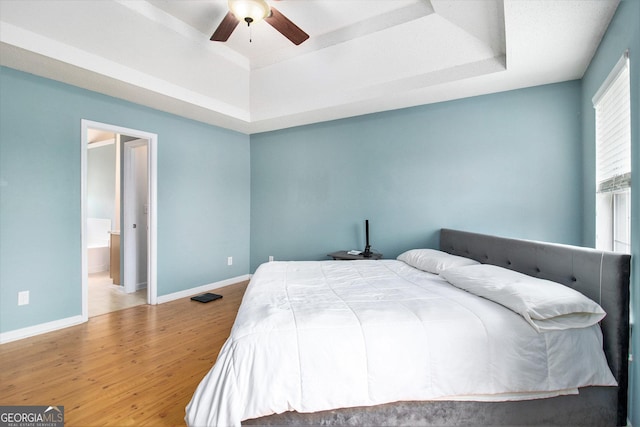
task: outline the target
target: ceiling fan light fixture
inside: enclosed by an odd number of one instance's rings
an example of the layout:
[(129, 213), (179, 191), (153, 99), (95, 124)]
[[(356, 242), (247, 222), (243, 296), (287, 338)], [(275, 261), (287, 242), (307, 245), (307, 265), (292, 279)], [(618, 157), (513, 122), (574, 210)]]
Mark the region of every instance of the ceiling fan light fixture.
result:
[(266, 0), (228, 0), (229, 9), (235, 16), (238, 20), (247, 22), (249, 24), (258, 22), (268, 16), (270, 11), (269, 5), (267, 4)]

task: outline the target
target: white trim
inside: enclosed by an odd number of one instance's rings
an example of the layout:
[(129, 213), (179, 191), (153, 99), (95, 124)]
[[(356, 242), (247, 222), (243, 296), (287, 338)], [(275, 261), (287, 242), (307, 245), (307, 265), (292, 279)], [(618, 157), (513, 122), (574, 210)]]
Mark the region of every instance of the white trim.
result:
[(240, 282), (248, 280), (252, 277), (249, 273), (245, 275), (239, 276), (232, 278), (204, 285), (170, 294), (164, 295), (158, 297), (158, 304), (164, 303), (183, 298), (188, 297), (200, 293), (209, 291), (234, 284)]
[(148, 270), (147, 274), (148, 298), (148, 303), (152, 305), (158, 304), (157, 299), (157, 295), (158, 291), (157, 286), (157, 216), (158, 212), (157, 207), (157, 157), (158, 143), (157, 134), (153, 138), (148, 140), (148, 158), (149, 198), (148, 202), (149, 206), (148, 224)]
[(81, 214), (81, 241), (82, 307), (82, 321), (88, 321), (88, 271), (86, 227), (87, 211), (87, 190), (86, 186), (88, 141), (87, 132), (89, 128), (97, 129), (148, 140), (148, 147), (149, 169), (148, 167), (150, 196), (149, 205), (149, 235), (148, 259), (149, 265), (147, 283), (148, 283), (147, 300), (149, 304), (157, 305), (157, 166), (158, 134), (87, 120), (81, 119)]
[(89, 124), (85, 120), (81, 120), (81, 141), (80, 145), (81, 171), (80, 177), (81, 185), (81, 306), (81, 316), (82, 322), (88, 321), (88, 255), (87, 232), (87, 207), (88, 203), (87, 184), (88, 133)]
[(593, 97), (592, 100), (593, 107), (596, 108), (601, 98), (614, 81), (624, 69), (629, 66), (629, 51), (630, 50), (626, 49), (622, 56), (618, 61)]
[(83, 323), (86, 321), (82, 316), (75, 316), (67, 318), (61, 319), (24, 328), (6, 332), (0, 334), (0, 344), (6, 343), (38, 335), (73, 326)]

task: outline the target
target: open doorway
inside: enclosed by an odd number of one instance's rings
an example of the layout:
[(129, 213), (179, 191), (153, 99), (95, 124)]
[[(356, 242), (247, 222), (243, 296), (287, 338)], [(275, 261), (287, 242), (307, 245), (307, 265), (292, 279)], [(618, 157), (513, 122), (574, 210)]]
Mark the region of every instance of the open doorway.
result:
[(84, 319), (109, 312), (141, 304), (155, 304), (157, 299), (155, 278), (156, 264), (156, 165), (157, 135), (106, 124), (82, 120), (82, 248), (82, 295)]

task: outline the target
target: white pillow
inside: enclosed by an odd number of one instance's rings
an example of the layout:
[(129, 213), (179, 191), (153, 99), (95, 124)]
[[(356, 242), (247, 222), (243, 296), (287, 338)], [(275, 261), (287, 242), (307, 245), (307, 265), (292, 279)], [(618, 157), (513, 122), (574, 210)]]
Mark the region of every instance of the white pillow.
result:
[(461, 266), (480, 264), (477, 261), (467, 258), (432, 249), (413, 249), (400, 254), (397, 259), (406, 263), (411, 266), (421, 270), (436, 274), (439, 274), (446, 269)]
[(579, 292), (561, 284), (547, 280), (539, 279), (497, 266), (483, 264), (452, 269), (446, 271), (441, 274), (448, 282), (457, 287), (500, 304), (521, 315), (538, 332), (588, 327), (602, 320), (606, 314), (599, 305)]

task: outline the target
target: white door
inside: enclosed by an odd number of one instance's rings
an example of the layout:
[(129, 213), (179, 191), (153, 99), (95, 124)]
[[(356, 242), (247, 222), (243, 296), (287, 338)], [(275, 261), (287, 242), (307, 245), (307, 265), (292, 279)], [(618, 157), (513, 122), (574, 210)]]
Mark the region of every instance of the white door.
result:
[(123, 283), (125, 292), (130, 293), (147, 287), (148, 265), (147, 253), (148, 249), (148, 223), (149, 201), (148, 168), (148, 141), (143, 139), (132, 140), (124, 143), (124, 183), (123, 187), (124, 219), (124, 226), (121, 232), (123, 239)]

